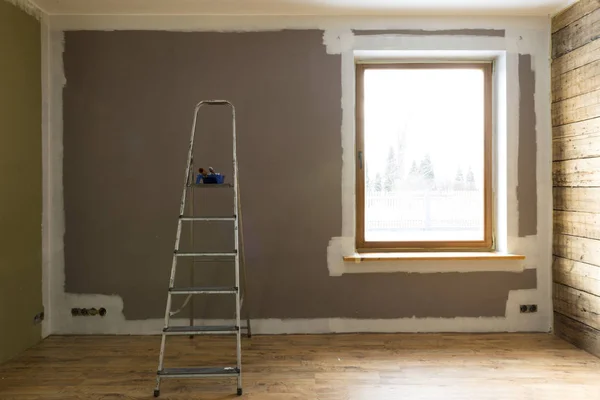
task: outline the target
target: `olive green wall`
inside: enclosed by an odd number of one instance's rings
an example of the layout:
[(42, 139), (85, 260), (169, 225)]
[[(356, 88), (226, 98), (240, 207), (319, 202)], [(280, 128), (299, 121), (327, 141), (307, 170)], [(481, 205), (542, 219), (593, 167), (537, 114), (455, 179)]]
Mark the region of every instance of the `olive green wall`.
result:
[(34, 324), (34, 316), (42, 310), (41, 253), (42, 184), (41, 179), (41, 53), (40, 24), (36, 19), (13, 5), (0, 0), (0, 362), (7, 360), (39, 341), (41, 336), (41, 325)]

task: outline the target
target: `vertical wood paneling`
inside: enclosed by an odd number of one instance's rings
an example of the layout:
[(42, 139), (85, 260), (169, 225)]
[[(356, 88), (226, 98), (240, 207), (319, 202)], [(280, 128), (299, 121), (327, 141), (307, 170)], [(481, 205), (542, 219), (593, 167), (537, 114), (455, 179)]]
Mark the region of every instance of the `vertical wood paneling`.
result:
[(555, 331), (558, 336), (600, 357), (600, 25), (600, 0), (581, 0), (552, 18), (552, 94), (554, 215), (553, 264), (553, 296), (555, 315)]

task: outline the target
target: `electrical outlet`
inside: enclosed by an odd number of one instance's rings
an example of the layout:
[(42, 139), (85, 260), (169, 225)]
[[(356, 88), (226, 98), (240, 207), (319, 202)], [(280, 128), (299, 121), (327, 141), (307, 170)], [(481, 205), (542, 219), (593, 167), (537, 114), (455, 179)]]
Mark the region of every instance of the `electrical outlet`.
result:
[(530, 313), (534, 313), (537, 312), (537, 305), (535, 304), (533, 304), (528, 306), (528, 310)]
[(523, 313), (527, 313), (528, 311), (528, 306), (526, 305), (520, 305), (520, 312)]
[(107, 311), (104, 307), (97, 309), (93, 307), (91, 308), (72, 308), (71, 311), (71, 315), (74, 316), (94, 316), (98, 315), (102, 317), (104, 317), (107, 313)]
[(530, 304), (528, 305), (520, 305), (520, 313), (533, 313), (537, 312), (537, 305), (535, 304)]
[(44, 312), (40, 312), (34, 316), (34, 324), (40, 324), (44, 319)]

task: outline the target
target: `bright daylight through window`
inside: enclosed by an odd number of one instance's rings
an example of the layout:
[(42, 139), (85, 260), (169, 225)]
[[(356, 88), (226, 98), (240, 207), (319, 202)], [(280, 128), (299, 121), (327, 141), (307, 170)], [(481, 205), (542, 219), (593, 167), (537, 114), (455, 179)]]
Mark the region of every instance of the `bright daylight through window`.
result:
[(490, 248), (492, 240), (491, 211), (491, 82), (492, 68), (490, 63), (442, 63), (414, 64), (357, 64), (357, 71), (357, 248), (362, 249), (418, 248), (435, 249), (479, 249)]

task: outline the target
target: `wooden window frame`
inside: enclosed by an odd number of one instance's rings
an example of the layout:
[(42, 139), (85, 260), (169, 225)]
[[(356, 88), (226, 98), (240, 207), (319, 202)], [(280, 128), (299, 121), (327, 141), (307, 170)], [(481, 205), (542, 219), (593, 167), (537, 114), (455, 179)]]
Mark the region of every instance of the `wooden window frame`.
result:
[[(456, 61), (458, 62), (436, 62), (414, 63), (401, 62), (385, 63), (356, 63), (356, 99), (355, 103), (356, 131), (355, 159), (356, 169), (356, 251), (361, 252), (410, 251), (494, 251), (493, 221), (492, 212), (493, 208), (492, 187), (493, 182), (492, 115), (492, 91), (493, 65), (492, 61), (470, 62)], [(483, 193), (484, 199), (484, 239), (479, 241), (405, 241), (399, 242), (365, 241), (365, 181), (363, 165), (364, 160), (364, 72), (370, 69), (481, 69), (484, 74), (484, 185)]]

